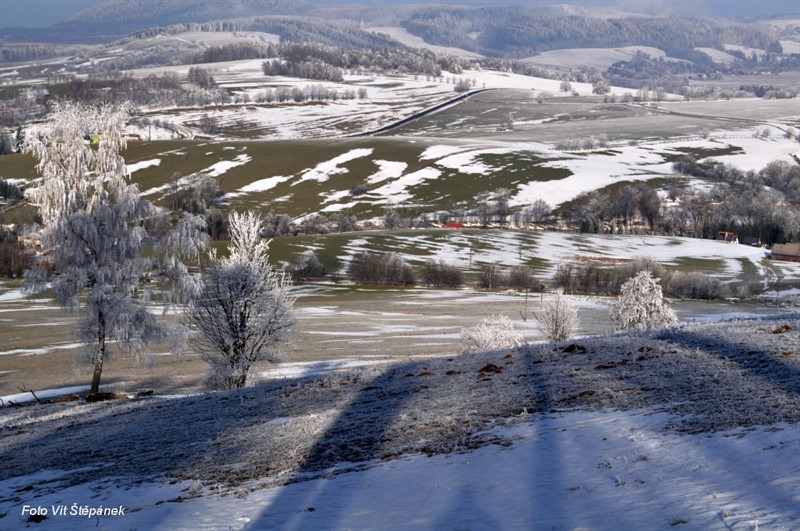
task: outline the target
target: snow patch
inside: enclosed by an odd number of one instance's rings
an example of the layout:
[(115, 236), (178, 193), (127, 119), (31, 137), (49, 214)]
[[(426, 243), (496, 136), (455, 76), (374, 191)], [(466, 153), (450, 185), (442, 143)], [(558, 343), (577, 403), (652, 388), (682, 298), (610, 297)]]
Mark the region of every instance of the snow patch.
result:
[(339, 165), (360, 158), (367, 157), (373, 152), (373, 148), (361, 148), (355, 149), (324, 162), (320, 163), (312, 169), (304, 172), (299, 180), (292, 185), (305, 181), (312, 180), (319, 182), (325, 182), (333, 175), (343, 174), (349, 171), (345, 168), (340, 168)]
[(251, 156), (244, 154), (236, 156), (236, 158), (230, 161), (220, 161), (202, 171), (204, 172), (208, 172), (208, 176), (215, 177), (222, 175), (232, 168), (243, 165), (252, 160)]
[(126, 170), (129, 175), (136, 171), (150, 167), (157, 166), (161, 165), (161, 159), (157, 158), (155, 159), (147, 160), (128, 165), (126, 165)]

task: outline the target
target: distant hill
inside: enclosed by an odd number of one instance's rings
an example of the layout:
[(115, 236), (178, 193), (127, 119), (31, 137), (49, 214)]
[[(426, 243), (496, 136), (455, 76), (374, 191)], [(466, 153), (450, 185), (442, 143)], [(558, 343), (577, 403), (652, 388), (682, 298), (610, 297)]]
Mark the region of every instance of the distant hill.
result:
[[(350, 2), (323, 2), (313, 0), (105, 0), (77, 14), (71, 19), (47, 28), (1, 28), (0, 35), (5, 42), (81, 43), (88, 44), (107, 42), (150, 28), (161, 28), (178, 24), (196, 24), (236, 20), (235, 26), (221, 28), (217, 31), (263, 31), (241, 22), (255, 18), (288, 16), (313, 20), (321, 20), (331, 24), (346, 23), (369, 27), (402, 27), (413, 37), (424, 39), (427, 44), (460, 49), (486, 56), (523, 58), (549, 50), (576, 48), (612, 48), (628, 46), (650, 46), (680, 57), (672, 52), (702, 47), (723, 50), (725, 45), (737, 45), (761, 50), (780, 49), (779, 28), (721, 22), (711, 19), (680, 17), (676, 15), (642, 16), (613, 10), (597, 16), (598, 2), (578, 2), (573, 5), (564, 4), (486, 3), (466, 2), (462, 5), (354, 0)], [(312, 34), (281, 35), (283, 39), (321, 42)], [(340, 44), (334, 39), (326, 39), (329, 43)]]
[(79, 13), (71, 19), (46, 28), (0, 28), (3, 40), (15, 42), (83, 43), (88, 44), (108, 42), (143, 29), (190, 22), (199, 23), (218, 20), (270, 15), (302, 15), (310, 13), (313, 9), (305, 0), (239, 0), (222, 2), (214, 0), (106, 0)]

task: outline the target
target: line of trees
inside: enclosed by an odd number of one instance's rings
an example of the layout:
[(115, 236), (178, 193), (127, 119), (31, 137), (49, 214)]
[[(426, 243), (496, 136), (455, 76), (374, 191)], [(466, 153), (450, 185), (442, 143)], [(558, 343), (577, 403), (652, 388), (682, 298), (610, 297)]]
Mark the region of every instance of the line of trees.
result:
[(189, 83), (183, 83), (181, 78), (175, 72), (166, 72), (160, 75), (150, 75), (144, 78), (123, 77), (117, 80), (104, 80), (93, 78), (82, 80), (75, 79), (69, 83), (51, 89), (55, 97), (86, 103), (109, 103), (157, 106), (161, 107), (217, 104), (229, 101), (228, 92), (216, 86), (208, 71), (193, 67), (194, 76), (189, 78)]
[(447, 209), (434, 211), (423, 205), (413, 205), (399, 204), (388, 207), (384, 210), (383, 223), (384, 227), (390, 230), (425, 227), (434, 222), (443, 225), (449, 222), (469, 223), (476, 224), (484, 228), (494, 224), (504, 226), (511, 222), (517, 227), (527, 227), (545, 222), (550, 219), (553, 211), (552, 207), (542, 199), (537, 199), (527, 205), (513, 209), (509, 205), (511, 194), (510, 189), (500, 188), (492, 192), (482, 192), (477, 195), (473, 204), (460, 202)]
[(357, 90), (353, 89), (347, 89), (341, 91), (317, 84), (307, 86), (303, 88), (295, 87), (278, 87), (274, 89), (264, 89), (256, 93), (252, 100), (258, 103), (271, 103), (276, 102), (280, 103), (292, 101), (298, 103), (308, 101), (324, 101), (328, 100), (333, 101), (341, 100), (366, 99), (368, 96), (368, 91), (365, 87), (361, 87)]

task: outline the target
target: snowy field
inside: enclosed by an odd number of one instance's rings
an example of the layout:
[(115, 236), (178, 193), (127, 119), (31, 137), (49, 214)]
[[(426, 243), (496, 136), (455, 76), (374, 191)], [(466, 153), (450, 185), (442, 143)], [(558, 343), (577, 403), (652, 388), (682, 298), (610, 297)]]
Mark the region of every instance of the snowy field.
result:
[[(555, 149), (552, 144), (522, 138), (523, 132), (513, 132), (520, 137), (514, 141), (428, 137), (371, 138), (251, 143), (218, 141), (179, 151), (167, 145), (162, 153), (131, 160), (128, 169), (143, 194), (156, 202), (170, 190), (166, 182), (174, 170), (165, 168), (181, 168), (183, 176), (195, 172), (219, 178), (229, 204), (244, 207), (279, 208), (295, 219), (319, 212), (334, 212), (353, 209), (360, 219), (381, 218), (386, 206), (405, 202), (445, 209), (460, 201), (474, 201), (473, 185), (485, 190), (510, 189), (510, 206), (526, 206), (542, 198), (553, 208), (584, 193), (619, 183), (680, 178), (672, 173), (672, 161), (688, 153), (718, 153), (714, 158), (742, 169), (758, 171), (774, 160), (793, 163), (791, 154), (797, 150), (797, 142), (778, 135), (780, 131), (776, 126), (771, 138), (753, 138), (754, 129), (714, 131), (711, 137), (644, 141), (632, 146), (618, 141), (607, 148), (566, 153)], [(366, 187), (366, 194), (354, 196), (349, 192), (360, 183)], [(191, 185), (190, 181), (180, 181), (183, 186)]]
[[(151, 119), (174, 123), (185, 134), (204, 113), (218, 119), (222, 128), (244, 134), (250, 139), (320, 138), (365, 133), (393, 123), (457, 96), (453, 86), (461, 80), (473, 82), (476, 89), (535, 89), (536, 93), (547, 92), (553, 97), (568, 96), (559, 92), (560, 81), (500, 72), (468, 70), (459, 75), (444, 71), (439, 78), (422, 75), (348, 73), (341, 83), (298, 79), (263, 75), (262, 59), (253, 60), (202, 65), (212, 73), (219, 85), (227, 89), (235, 98), (247, 98), (247, 103), (208, 108), (182, 109), (177, 113), (172, 109), (146, 109), (146, 116)], [(263, 90), (282, 87), (303, 89), (310, 86), (320, 86), (343, 94), (349, 90), (367, 89), (365, 98), (295, 103), (256, 103)], [(135, 73), (139, 76), (173, 71), (185, 76), (190, 66), (139, 70)], [(590, 95), (593, 87), (588, 83), (573, 83), (573, 89), (579, 94)], [(159, 138), (170, 138), (169, 132), (158, 130)], [(627, 90), (613, 88), (614, 92), (621, 94)]]
[[(7, 529), (132, 529), (733, 529), (797, 529), (800, 516), (800, 315), (688, 326), (673, 330), (582, 339), (555, 345), (534, 345), (515, 350), (386, 365), (340, 366), (269, 382), (239, 392), (148, 397), (100, 404), (70, 403), (6, 408), (0, 417), (0, 454), (5, 465), (0, 473), (0, 527)], [(92, 516), (100, 509), (115, 510), (110, 516)]]
[(655, 59), (662, 58), (666, 60), (680, 61), (679, 59), (669, 58), (665, 52), (657, 48), (646, 46), (627, 46), (615, 48), (579, 48), (552, 50), (539, 53), (524, 60), (546, 68), (565, 69), (587, 67), (602, 71), (606, 70), (615, 63), (621, 61), (630, 61), (637, 52), (642, 52)]

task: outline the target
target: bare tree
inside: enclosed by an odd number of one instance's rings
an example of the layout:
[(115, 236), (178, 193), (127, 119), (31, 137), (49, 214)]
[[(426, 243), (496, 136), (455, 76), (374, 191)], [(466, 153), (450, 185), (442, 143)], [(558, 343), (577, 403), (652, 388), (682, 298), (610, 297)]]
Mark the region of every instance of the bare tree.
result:
[(287, 340), (290, 332), (296, 321), (293, 311), (294, 298), (289, 292), (291, 281), (282, 273), (275, 270), (268, 262), (268, 242), (261, 239), (262, 217), (252, 212), (241, 214), (234, 212), (229, 217), (231, 239), (229, 257), (219, 258), (212, 249), (209, 269), (203, 279), (198, 294), (187, 307), (186, 316), (189, 323), (197, 332), (194, 339), (203, 360), (210, 364), (207, 383), (214, 389), (232, 389), (245, 387), (249, 371), (254, 363), (264, 361), (275, 363), (281, 359), (279, 345)]
[[(83, 307), (77, 333), (84, 345), (80, 359), (94, 366), (90, 394), (98, 393), (104, 363), (109, 355), (109, 343), (113, 341), (134, 353), (137, 358), (146, 353), (146, 345), (151, 341), (165, 337), (165, 331), (143, 304), (149, 297), (145, 282), (154, 273), (155, 261), (142, 255), (146, 241), (159, 235), (147, 233), (153, 218), (160, 216), (159, 210), (140, 197), (136, 186), (127, 182), (125, 163), (119, 152), (126, 146), (123, 132), (127, 111), (122, 107), (68, 104), (56, 107), (39, 135), (28, 135), (23, 148), (39, 159), (38, 169), (43, 178), (41, 184), (31, 191), (32, 202), (39, 207), (44, 227), (43, 240), (48, 254), (26, 273), (26, 288), (32, 292), (42, 291), (51, 283), (55, 299), (65, 308)], [(172, 286), (184, 293), (192, 286), (176, 252), (195, 256), (206, 241), (197, 230), (205, 224), (201, 219), (188, 214), (174, 230), (164, 230), (156, 247), (164, 259), (162, 271), (175, 281)]]
[(499, 267), (495, 264), (486, 264), (482, 270), (479, 281), (479, 287), (490, 289), (495, 289), (501, 285), (504, 281), (502, 273)]
[(509, 212), (509, 205), (511, 194), (510, 190), (503, 188), (499, 188), (493, 192), (492, 199), (494, 202), (494, 212), (501, 225), (505, 225)]
[(548, 203), (541, 199), (536, 199), (530, 207), (530, 212), (531, 220), (535, 222), (540, 222), (544, 220), (552, 211), (552, 209)]

